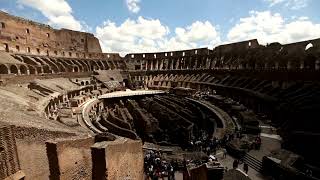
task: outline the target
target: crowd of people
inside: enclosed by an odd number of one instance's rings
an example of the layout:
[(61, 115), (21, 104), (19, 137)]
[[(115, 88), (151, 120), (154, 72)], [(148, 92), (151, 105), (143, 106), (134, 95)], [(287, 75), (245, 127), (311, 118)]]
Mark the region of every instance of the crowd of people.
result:
[(221, 147), (224, 154), (223, 158), (226, 154), (226, 150), (224, 148), (227, 143), (231, 141), (235, 138), (241, 138), (242, 136), (243, 135), (239, 132), (224, 135), (221, 139), (219, 139), (215, 137), (209, 138), (208, 134), (204, 132), (201, 132), (202, 135), (190, 141), (189, 150), (192, 151), (201, 151), (205, 152), (208, 156), (211, 154), (216, 154), (217, 150), (221, 149)]
[(162, 157), (161, 152), (157, 151), (150, 150), (145, 153), (144, 161), (145, 173), (147, 179), (156, 180), (166, 177), (169, 179), (167, 180), (174, 180), (175, 178), (174, 174), (178, 169), (178, 163), (177, 161), (173, 161), (169, 162), (165, 161)]

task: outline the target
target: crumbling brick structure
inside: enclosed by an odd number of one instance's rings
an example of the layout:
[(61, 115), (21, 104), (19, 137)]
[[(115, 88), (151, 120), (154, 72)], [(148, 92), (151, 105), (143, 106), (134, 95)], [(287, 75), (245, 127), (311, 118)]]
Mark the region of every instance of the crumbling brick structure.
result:
[(83, 138), (75, 137), (77, 138), (57, 139), (53, 141), (49, 141), (46, 143), (47, 147), (47, 154), (49, 163), (50, 173), (49, 179), (54, 180), (60, 180), (81, 179), (91, 179), (91, 171), (92, 167), (91, 160), (90, 148), (94, 143), (94, 137), (89, 137)]
[(11, 178), (16, 180), (21, 179), (23, 179), (24, 175), (25, 174), (21, 171), (18, 157), (16, 143), (15, 139), (14, 130), (15, 127), (11, 125), (1, 125), (0, 123), (0, 179), (11, 179)]
[(143, 179), (143, 157), (142, 145), (141, 141), (137, 141), (121, 138), (123, 139), (118, 139), (114, 141), (108, 141), (96, 143), (91, 149), (92, 155), (93, 166), (92, 179), (95, 180), (104, 180), (106, 179), (111, 180), (134, 179), (138, 180)]

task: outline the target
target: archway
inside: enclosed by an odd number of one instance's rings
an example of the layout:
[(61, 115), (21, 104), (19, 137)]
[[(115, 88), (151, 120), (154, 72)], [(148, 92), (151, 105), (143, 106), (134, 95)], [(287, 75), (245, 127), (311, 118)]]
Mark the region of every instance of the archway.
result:
[(23, 74), (27, 74), (27, 70), (26, 66), (22, 65), (20, 65), (20, 73)]
[(11, 74), (18, 74), (18, 69), (16, 65), (12, 65), (11, 64), (10, 69)]
[(74, 66), (74, 72), (79, 72), (79, 68), (76, 66)]
[(29, 65), (28, 67), (29, 69), (29, 73), (32, 74), (36, 74), (36, 69), (32, 66)]
[(51, 71), (49, 67), (50, 66), (45, 65), (47, 66), (43, 66), (43, 69), (44, 73), (51, 73)]
[(0, 66), (0, 74), (8, 74), (9, 72), (8, 71), (8, 67), (6, 65), (2, 64)]

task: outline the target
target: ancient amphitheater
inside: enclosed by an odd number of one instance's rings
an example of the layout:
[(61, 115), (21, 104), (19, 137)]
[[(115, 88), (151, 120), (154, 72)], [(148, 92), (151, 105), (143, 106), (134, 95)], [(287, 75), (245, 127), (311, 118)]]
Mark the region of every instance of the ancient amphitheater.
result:
[[(320, 130), (317, 123), (320, 106), (320, 39), (311, 40), (289, 44), (272, 43), (265, 46), (259, 44), (256, 39), (217, 46), (213, 49), (206, 48), (167, 52), (128, 54), (124, 57), (114, 53), (102, 53), (98, 39), (91, 34), (64, 29), (57, 30), (45, 25), (0, 12), (0, 179), (59, 179), (63, 180), (76, 179), (144, 179), (148, 176), (155, 176), (151, 170), (150, 157), (162, 158), (159, 166), (173, 167), (175, 179), (277, 179), (320, 179), (320, 158), (319, 154)], [(247, 173), (231, 166), (237, 164), (235, 159), (249, 166), (251, 170)], [(172, 179), (170, 169), (161, 175), (166, 179)]]

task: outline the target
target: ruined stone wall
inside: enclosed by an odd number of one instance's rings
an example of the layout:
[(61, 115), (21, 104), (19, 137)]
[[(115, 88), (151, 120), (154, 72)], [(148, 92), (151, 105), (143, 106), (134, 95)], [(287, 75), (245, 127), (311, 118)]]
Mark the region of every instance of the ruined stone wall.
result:
[(121, 138), (123, 139), (118, 139), (114, 141), (110, 141), (97, 143), (92, 147), (92, 155), (93, 165), (92, 180), (99, 180), (106, 179), (110, 180), (119, 179), (119, 180), (126, 179), (136, 179), (138, 180), (143, 179), (143, 160), (142, 141), (137, 141)]
[(64, 29), (56, 30), (47, 25), (38, 23), (10, 15), (4, 12), (0, 11), (0, 44), (1, 42), (0, 50), (17, 53), (27, 53), (41, 55), (63, 56), (68, 57), (80, 57), (91, 56), (90, 52), (94, 54), (97, 53), (102, 53), (100, 45), (98, 40), (93, 34), (82, 32), (75, 31)]
[(1, 125), (0, 123), (0, 179), (4, 179), (8, 177), (13, 175), (20, 170), (20, 166), (17, 152), (17, 148), (15, 139), (14, 134), (14, 126), (6, 125)]
[(91, 179), (92, 164), (90, 148), (94, 143), (94, 137), (77, 137), (75, 138), (61, 139), (51, 140), (46, 142), (47, 150), (47, 154), (49, 162), (50, 172), (50, 179), (61, 180), (69, 180), (76, 179), (74, 180), (83, 179)]
[(21, 169), (26, 175), (25, 180), (44, 179), (49, 179), (49, 167), (48, 160), (46, 152), (46, 146), (45, 141), (55, 138), (59, 138), (73, 136), (76, 134), (57, 131), (50, 131), (42, 129), (33, 128), (25, 127), (15, 127), (15, 133), (17, 148), (18, 156)]

